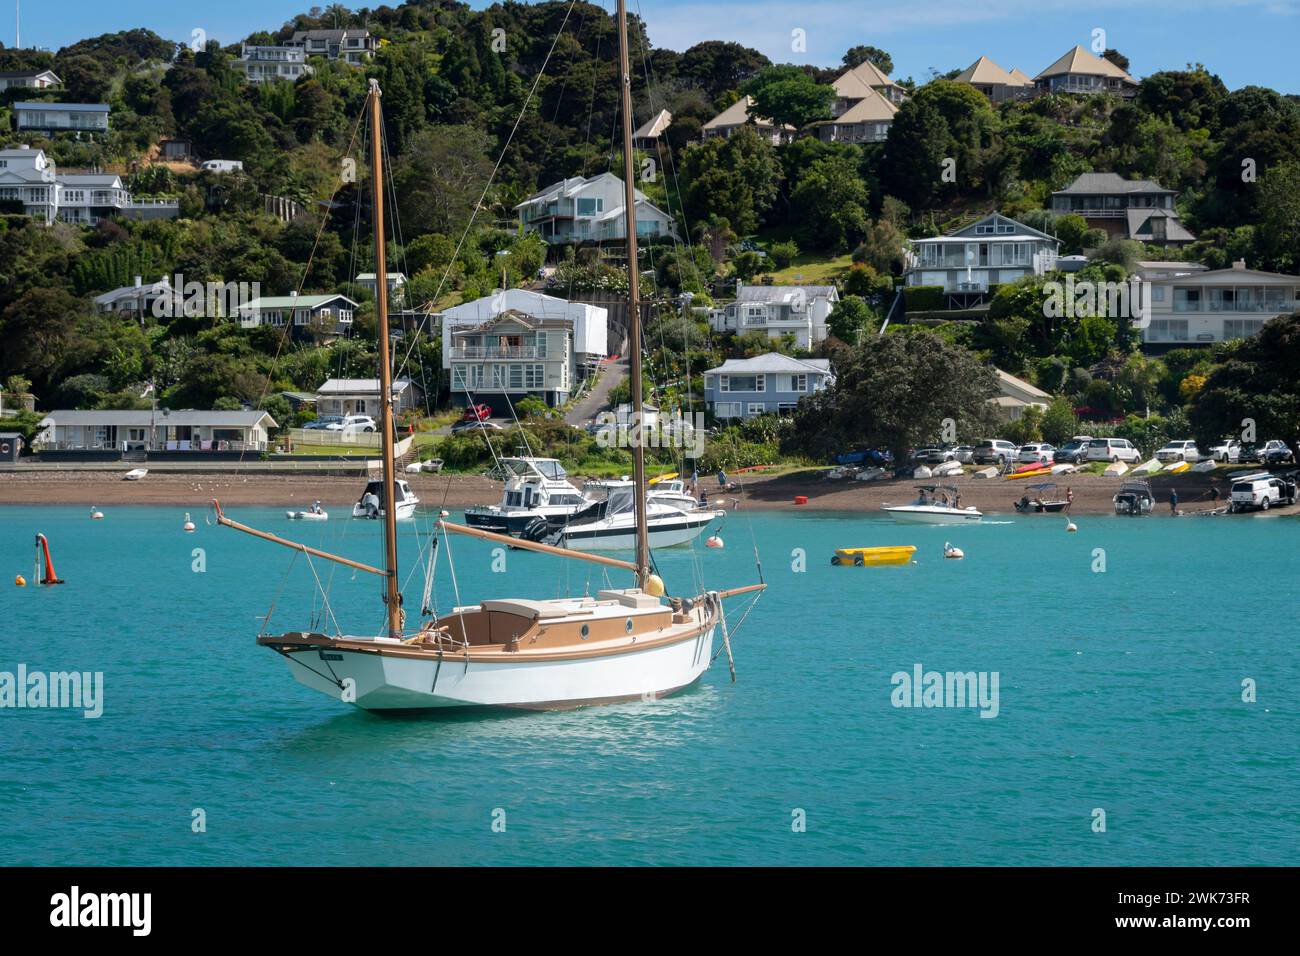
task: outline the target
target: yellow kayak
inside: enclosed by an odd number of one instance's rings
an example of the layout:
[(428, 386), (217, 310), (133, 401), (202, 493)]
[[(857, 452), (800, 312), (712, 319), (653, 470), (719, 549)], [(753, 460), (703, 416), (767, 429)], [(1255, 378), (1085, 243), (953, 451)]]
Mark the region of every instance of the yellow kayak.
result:
[(1178, 474), (1187, 471), (1191, 468), (1191, 464), (1185, 461), (1181, 461), (1168, 464), (1163, 468), (1164, 472), (1172, 474)]
[(1045, 476), (1049, 476), (1053, 473), (1051, 467), (1044, 467), (1044, 468), (1010, 474), (1004, 477), (1008, 480)]
[(649, 479), (648, 485), (654, 485), (664, 481), (672, 480), (679, 477), (679, 473), (668, 473)]
[(916, 549), (915, 546), (887, 546), (883, 547), (837, 549), (831, 560), (832, 565), (874, 566), (903, 565), (909, 564)]

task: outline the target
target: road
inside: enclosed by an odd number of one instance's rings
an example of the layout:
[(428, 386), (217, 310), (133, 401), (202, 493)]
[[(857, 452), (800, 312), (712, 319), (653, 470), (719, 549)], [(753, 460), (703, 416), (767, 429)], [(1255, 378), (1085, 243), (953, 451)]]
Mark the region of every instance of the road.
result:
[(596, 385), (574, 405), (565, 416), (566, 423), (575, 427), (580, 427), (593, 418), (599, 412), (607, 408), (609, 394), (614, 387), (624, 380), (628, 373), (628, 366), (625, 358), (622, 357), (606, 364)]

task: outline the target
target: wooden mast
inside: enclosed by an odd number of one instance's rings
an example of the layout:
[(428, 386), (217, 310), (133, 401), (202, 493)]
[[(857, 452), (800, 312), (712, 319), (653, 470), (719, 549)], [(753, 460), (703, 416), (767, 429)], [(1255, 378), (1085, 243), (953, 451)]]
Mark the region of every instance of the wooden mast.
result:
[(644, 451), (643, 430), (641, 327), (639, 292), (639, 271), (636, 229), (630, 62), (628, 47), (626, 0), (618, 0), (617, 7), (621, 84), (621, 100), (624, 180), (625, 194), (625, 223), (629, 286), (628, 306), (629, 322), (630, 378), (632, 413), (630, 434), (633, 438), (633, 457), (634, 501), (636, 524), (636, 569), (638, 587), (645, 589), (650, 573), (650, 554), (648, 538), (647, 492)]
[(382, 474), (382, 495), (386, 585), (385, 597), (389, 637), (401, 637), (402, 615), (397, 563), (394, 440), (390, 347), (388, 317), (388, 299), (384, 221), (382, 133), (380, 102), (381, 93), (377, 79), (371, 78), (369, 82), (369, 100), (376, 281), (376, 315), (377, 323)]

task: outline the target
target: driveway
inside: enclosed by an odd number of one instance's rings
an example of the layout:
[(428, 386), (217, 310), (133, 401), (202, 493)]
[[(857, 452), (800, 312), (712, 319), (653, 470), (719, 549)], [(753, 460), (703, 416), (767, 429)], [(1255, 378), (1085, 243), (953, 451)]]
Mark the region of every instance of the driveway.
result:
[(626, 358), (620, 357), (618, 359), (604, 364), (600, 379), (594, 387), (577, 402), (565, 416), (566, 423), (575, 427), (580, 427), (595, 417), (597, 413), (607, 409), (609, 404), (609, 394), (613, 388), (625, 379), (628, 374), (628, 366)]

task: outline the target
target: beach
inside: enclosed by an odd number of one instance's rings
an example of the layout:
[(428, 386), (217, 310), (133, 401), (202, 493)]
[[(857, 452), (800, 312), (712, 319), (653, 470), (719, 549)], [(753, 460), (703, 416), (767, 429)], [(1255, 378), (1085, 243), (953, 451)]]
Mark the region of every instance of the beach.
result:
[[(152, 470), (142, 481), (122, 481), (122, 468), (112, 470), (22, 471), (0, 473), (0, 505), (167, 505), (198, 512), (207, 508), (214, 497), (225, 506), (255, 505), (298, 509), (318, 499), (327, 507), (353, 504), (364, 486), (363, 477), (228, 471), (200, 473)], [(719, 492), (715, 476), (702, 477), (699, 487), (708, 493), (712, 504), (729, 509), (876, 512), (884, 504), (904, 504), (914, 499), (918, 484), (953, 484), (961, 494), (961, 503), (991, 514), (1014, 513), (1014, 503), (1024, 493), (1025, 481), (999, 478), (903, 479), (870, 482), (826, 479), (824, 471), (802, 471), (773, 476), (756, 472), (729, 476), (742, 487), (739, 492)], [(467, 506), (499, 503), (502, 484), (478, 474), (403, 474), (426, 508), (462, 509)], [(1170, 489), (1176, 489), (1181, 512), (1211, 511), (1210, 486), (1214, 485), (1225, 499), (1230, 489), (1226, 475), (1191, 473), (1150, 479), (1157, 503), (1154, 514), (1167, 517)], [(1063, 496), (1068, 486), (1073, 492), (1072, 514), (1113, 514), (1112, 498), (1124, 479), (1085, 474), (1058, 477), (1058, 490)], [(1271, 509), (1269, 515), (1295, 513), (1300, 507)], [(797, 495), (808, 498), (806, 505), (795, 504)]]

